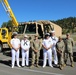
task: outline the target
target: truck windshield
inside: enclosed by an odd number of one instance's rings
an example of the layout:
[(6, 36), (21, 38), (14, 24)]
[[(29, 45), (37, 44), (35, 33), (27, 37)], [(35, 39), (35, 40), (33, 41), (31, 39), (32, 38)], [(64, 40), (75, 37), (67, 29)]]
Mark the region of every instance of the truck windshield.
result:
[(28, 34), (35, 34), (36, 32), (36, 24), (27, 24), (27, 25), (25, 33)]
[(18, 33), (21, 34), (25, 33), (24, 32), (25, 26), (27, 25), (19, 25), (18, 29)]

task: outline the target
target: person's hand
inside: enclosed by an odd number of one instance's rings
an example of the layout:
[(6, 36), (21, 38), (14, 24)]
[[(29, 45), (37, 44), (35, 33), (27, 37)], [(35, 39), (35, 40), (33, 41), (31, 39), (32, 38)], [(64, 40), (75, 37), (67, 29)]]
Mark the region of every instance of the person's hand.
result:
[(19, 48), (15, 48), (16, 52), (17, 52)]
[(38, 51), (39, 50), (35, 50), (36, 54)]
[(28, 49), (25, 49), (25, 51), (28, 51)]
[(46, 48), (47, 51), (49, 48)]
[(52, 44), (49, 48), (48, 46), (48, 51), (52, 46)]

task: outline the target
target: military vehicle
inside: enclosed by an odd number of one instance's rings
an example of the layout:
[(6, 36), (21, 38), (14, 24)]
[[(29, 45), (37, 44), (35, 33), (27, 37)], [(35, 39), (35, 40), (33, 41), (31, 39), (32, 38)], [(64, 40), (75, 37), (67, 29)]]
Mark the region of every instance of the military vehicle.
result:
[[(44, 38), (45, 33), (49, 33), (53, 30), (55, 30), (56, 36), (61, 36), (62, 35), (62, 31), (61, 27), (60, 27), (57, 25), (49, 21), (46, 21), (42, 20), (40, 21), (30, 22), (18, 23), (20, 24), (18, 28), (18, 35), (20, 39), (22, 39), (24, 34), (27, 34), (29, 37), (29, 39), (33, 39), (36, 34), (39, 35), (39, 38)], [(56, 30), (56, 28), (57, 28), (57, 29)], [(59, 33), (58, 34), (58, 32), (59, 32)]]

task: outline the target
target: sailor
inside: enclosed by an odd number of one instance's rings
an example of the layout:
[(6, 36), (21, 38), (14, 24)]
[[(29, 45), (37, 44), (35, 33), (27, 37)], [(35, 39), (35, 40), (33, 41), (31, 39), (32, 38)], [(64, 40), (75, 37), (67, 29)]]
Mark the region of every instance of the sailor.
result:
[(25, 65), (25, 56), (26, 58), (26, 66), (30, 66), (29, 65), (29, 54), (30, 42), (27, 38), (29, 37), (26, 35), (24, 35), (24, 38), (21, 42), (22, 55), (22, 67), (24, 67)]
[(12, 47), (11, 52), (12, 50), (12, 68), (14, 68), (15, 62), (15, 57), (16, 55), (17, 66), (20, 67), (19, 62), (19, 53), (20, 45), (20, 41), (17, 37), (17, 32), (14, 32), (13, 35), (13, 37), (10, 42)]
[(54, 64), (57, 65), (58, 64), (58, 60), (56, 48), (56, 44), (58, 41), (58, 39), (55, 35), (55, 31), (51, 31), (51, 38), (53, 43), (52, 50), (52, 51), (54, 55)]
[(47, 58), (48, 58), (48, 62), (50, 67), (54, 67), (52, 65), (52, 48), (51, 50), (53, 43), (51, 39), (50, 40), (50, 35), (51, 34), (47, 33), (45, 34), (45, 38), (42, 43), (43, 49), (43, 69), (45, 67), (47, 62)]

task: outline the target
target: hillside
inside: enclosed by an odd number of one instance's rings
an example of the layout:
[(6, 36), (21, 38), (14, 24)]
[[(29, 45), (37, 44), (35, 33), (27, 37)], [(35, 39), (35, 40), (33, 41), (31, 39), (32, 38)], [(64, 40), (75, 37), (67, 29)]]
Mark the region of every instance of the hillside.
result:
[(76, 32), (76, 17), (67, 17), (69, 18), (64, 18), (59, 20), (53, 21), (49, 20), (52, 22), (58, 24), (61, 28), (62, 26), (62, 30), (63, 34), (68, 33), (66, 32), (72, 33)]

